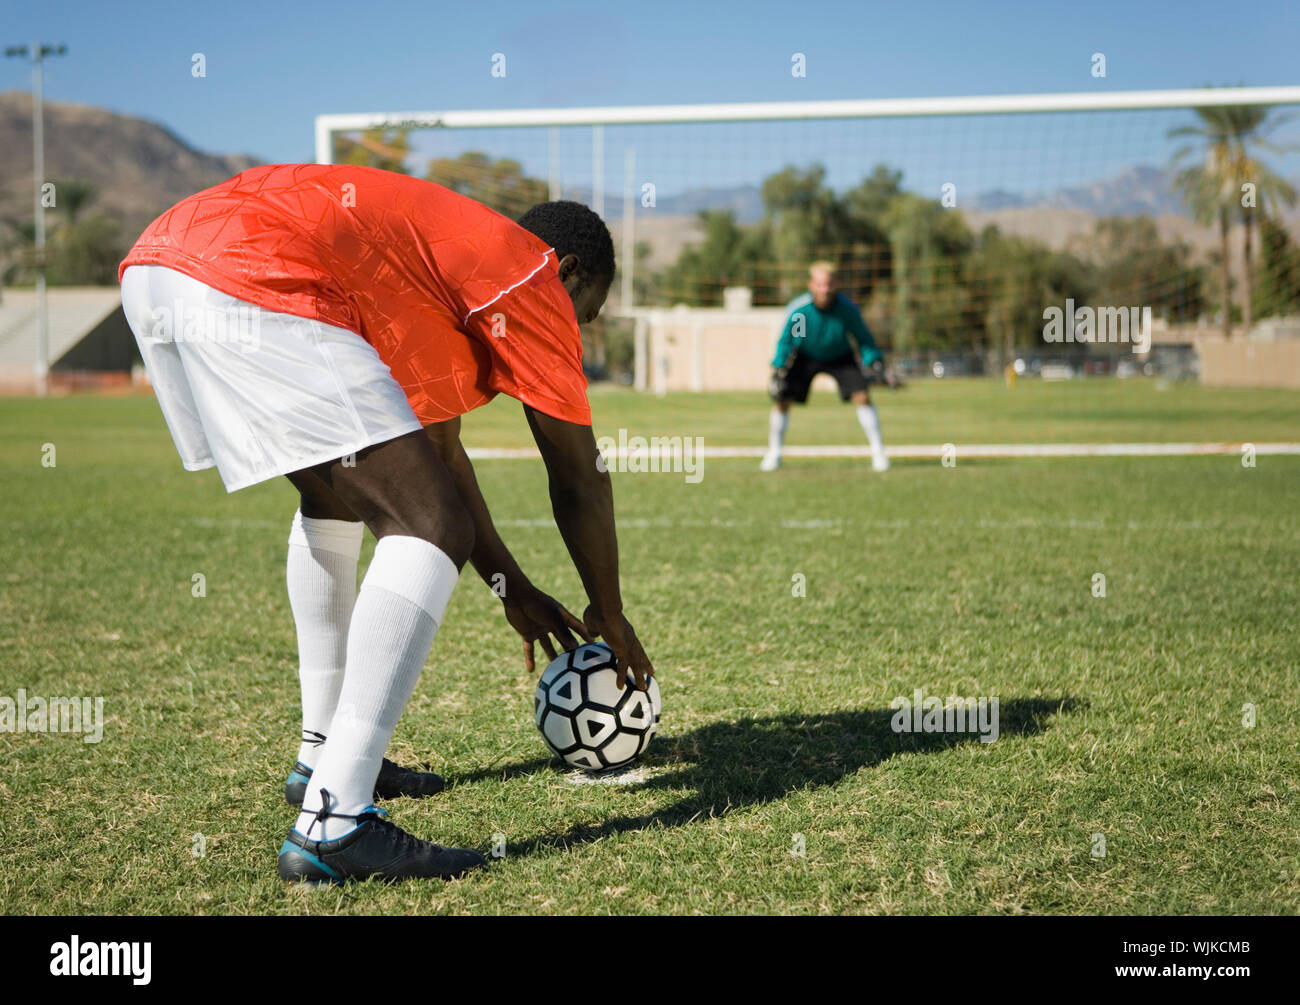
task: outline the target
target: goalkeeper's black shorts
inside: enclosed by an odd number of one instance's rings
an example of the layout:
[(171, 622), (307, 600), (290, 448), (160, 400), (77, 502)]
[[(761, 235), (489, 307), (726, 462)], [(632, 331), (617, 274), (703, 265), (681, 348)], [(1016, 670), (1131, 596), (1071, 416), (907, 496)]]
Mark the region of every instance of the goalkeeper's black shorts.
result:
[(818, 361), (798, 352), (788, 370), (778, 397), (801, 404), (806, 403), (811, 383), (818, 373), (829, 373), (837, 382), (841, 399), (847, 403), (855, 392), (868, 390), (868, 382), (859, 363), (851, 353), (832, 361)]

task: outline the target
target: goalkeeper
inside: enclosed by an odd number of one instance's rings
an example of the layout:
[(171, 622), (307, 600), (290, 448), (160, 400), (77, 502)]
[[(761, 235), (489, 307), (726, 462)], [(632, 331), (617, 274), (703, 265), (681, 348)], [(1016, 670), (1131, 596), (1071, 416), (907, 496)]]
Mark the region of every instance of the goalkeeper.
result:
[(875, 407), (870, 402), (868, 387), (871, 382), (884, 382), (896, 387), (893, 377), (885, 374), (883, 357), (853, 301), (836, 291), (834, 265), (821, 260), (810, 267), (808, 291), (788, 304), (788, 315), (774, 354), (770, 393), (774, 403), (770, 418), (769, 446), (760, 468), (769, 472), (780, 467), (783, 442), (788, 427), (790, 402), (806, 403), (811, 382), (818, 373), (827, 372), (837, 380), (842, 401), (852, 401), (871, 448), (873, 471), (885, 471), (889, 467)]

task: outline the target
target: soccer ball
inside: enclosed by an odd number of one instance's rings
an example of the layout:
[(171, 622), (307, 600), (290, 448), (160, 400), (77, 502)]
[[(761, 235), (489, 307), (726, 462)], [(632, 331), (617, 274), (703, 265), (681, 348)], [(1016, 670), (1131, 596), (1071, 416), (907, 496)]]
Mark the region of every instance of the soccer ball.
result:
[(569, 766), (597, 772), (626, 765), (645, 750), (658, 728), (661, 711), (661, 697), (657, 682), (651, 677), (644, 693), (633, 686), (630, 672), (626, 688), (618, 690), (614, 653), (605, 643), (584, 643), (574, 650), (563, 653), (548, 665), (540, 680), (535, 694), (535, 721), (547, 746)]

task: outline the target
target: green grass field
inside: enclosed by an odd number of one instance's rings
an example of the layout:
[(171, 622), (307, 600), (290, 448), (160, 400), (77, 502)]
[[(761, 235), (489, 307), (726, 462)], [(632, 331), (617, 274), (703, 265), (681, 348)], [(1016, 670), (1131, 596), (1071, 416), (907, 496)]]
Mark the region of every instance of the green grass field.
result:
[[(103, 696), (106, 724), (98, 745), (71, 734), (0, 734), (0, 911), (8, 913), (1296, 913), (1300, 898), (1300, 628), (1299, 457), (1213, 457), (904, 461), (878, 476), (860, 459), (794, 459), (774, 475), (759, 475), (754, 460), (710, 460), (698, 485), (677, 474), (614, 474), (626, 608), (659, 672), (666, 712), (637, 782), (582, 785), (552, 764), (531, 721), (532, 686), (494, 595), (467, 573), (389, 753), (445, 774), (449, 790), (430, 800), (388, 803), (394, 821), (420, 836), (486, 851), (503, 834), (506, 857), (465, 880), (307, 890), (277, 880), (274, 857), (294, 815), (280, 795), (299, 737), (296, 653), (283, 579), (285, 542), (296, 499), (287, 483), (268, 483), (227, 497), (214, 472), (184, 473), (152, 398), (0, 401), (0, 694)], [(1300, 394), (1102, 381), (1005, 389), (995, 382), (926, 382), (878, 399), (887, 443), (1300, 440)], [(615, 390), (592, 393), (598, 434), (699, 435), (714, 445), (762, 444), (766, 409), (761, 394), (651, 397)], [(550, 516), (540, 461), (480, 461), (478, 475), (506, 540), (537, 584), (580, 611), (584, 601)], [(889, 700), (920, 688), (927, 694), (998, 697), (1002, 736), (987, 745), (965, 735), (893, 733)], [(852, 412), (822, 393), (792, 421), (790, 443), (860, 443)], [(517, 405), (501, 400), (465, 419), (468, 445), (521, 446), (530, 441)], [(206, 576), (206, 597), (191, 596), (193, 574)], [(56, 447), (56, 467), (41, 466), (45, 443)], [(1095, 573), (1106, 576), (1106, 597), (1092, 596)]]

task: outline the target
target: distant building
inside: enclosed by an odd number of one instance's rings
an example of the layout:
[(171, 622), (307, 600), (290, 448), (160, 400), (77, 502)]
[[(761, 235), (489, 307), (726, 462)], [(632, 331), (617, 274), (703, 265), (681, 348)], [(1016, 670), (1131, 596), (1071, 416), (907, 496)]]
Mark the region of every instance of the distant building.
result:
[[(123, 314), (118, 286), (104, 287), (59, 287), (47, 289), (48, 320), (52, 387), (105, 387), (130, 384), (132, 371), (140, 362), (137, 345)], [(35, 290), (22, 288), (0, 289), (0, 393), (32, 393), (36, 386), (34, 370), (38, 353), (38, 332)]]
[(1300, 317), (1265, 318), (1254, 325), (1247, 337), (1238, 332), (1230, 341), (1215, 333), (1208, 332), (1198, 335), (1194, 343), (1200, 360), (1201, 382), (1207, 386), (1300, 389)]

